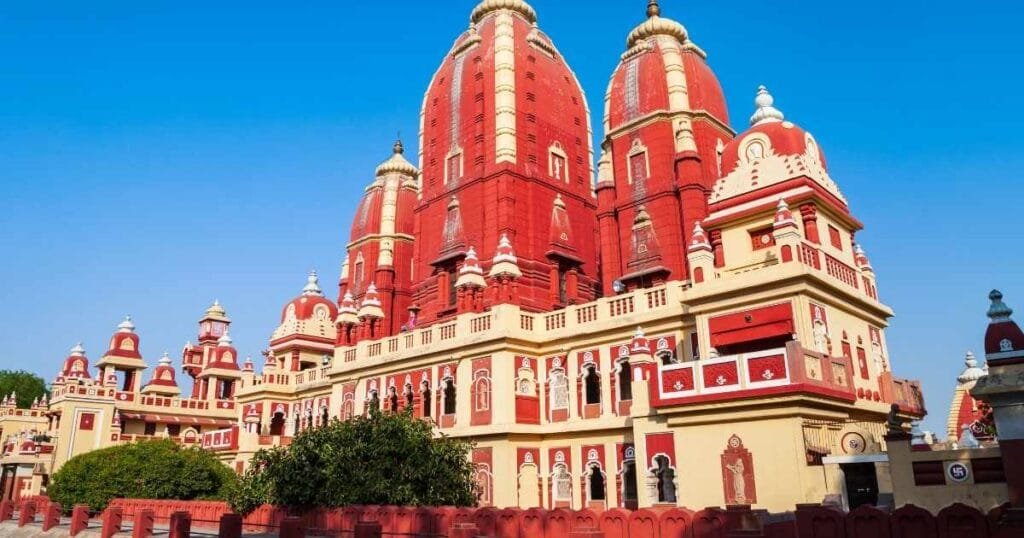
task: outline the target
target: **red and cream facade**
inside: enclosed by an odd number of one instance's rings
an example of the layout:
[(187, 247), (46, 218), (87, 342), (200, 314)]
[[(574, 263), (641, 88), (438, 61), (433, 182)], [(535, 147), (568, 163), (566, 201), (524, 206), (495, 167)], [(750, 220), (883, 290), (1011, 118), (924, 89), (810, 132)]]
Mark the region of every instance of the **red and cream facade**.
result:
[[(879, 300), (874, 270), (854, 236), (862, 228), (828, 169), (823, 151), (811, 134), (785, 119), (764, 87), (758, 93), (751, 125), (738, 135), (729, 122), (724, 94), (701, 48), (651, 0), (645, 20), (631, 32), (605, 95), (604, 137), (595, 156), (587, 100), (574, 74), (524, 0), (484, 0), (470, 14), (470, 27), (457, 38), (427, 87), (421, 115), (419, 165), (410, 163), (400, 142), (377, 171), (356, 211), (336, 302), (325, 298), (314, 273), (300, 296), (286, 305), (260, 371), (219, 358), (212, 326), (201, 351), (186, 351), (184, 367), (197, 381), (201, 402), (231, 401), (233, 426), (202, 434), (237, 469), (259, 448), (287, 443), (297, 432), (336, 417), (409, 408), (447, 435), (474, 439), (482, 505), (594, 507), (745, 504), (785, 511), (802, 502), (818, 502), (841, 486), (827, 482), (821, 458), (858, 450), (843, 443), (852, 433), (879, 447), (891, 403), (912, 420), (925, 414), (919, 384), (894, 377), (884, 335), (891, 310)], [(133, 356), (101, 363), (136, 372)]]

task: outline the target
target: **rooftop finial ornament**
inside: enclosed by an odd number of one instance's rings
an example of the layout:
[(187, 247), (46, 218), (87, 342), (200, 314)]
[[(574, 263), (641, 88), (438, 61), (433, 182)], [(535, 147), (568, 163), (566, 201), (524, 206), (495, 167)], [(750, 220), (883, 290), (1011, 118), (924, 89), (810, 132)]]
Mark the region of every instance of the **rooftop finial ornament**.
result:
[(756, 110), (754, 114), (751, 118), (751, 125), (758, 125), (771, 122), (780, 122), (784, 120), (784, 114), (778, 109), (774, 107), (774, 98), (765, 86), (761, 85), (758, 89), (758, 93), (755, 99)]
[(397, 154), (404, 154), (404, 146), (400, 138), (398, 138), (394, 144), (393, 149), (394, 153)]
[(989, 295), (989, 298), (992, 303), (990, 308), (987, 314), (993, 323), (997, 322), (1008, 321), (1013, 313), (1013, 310), (1002, 301), (1004, 295), (998, 290), (992, 290)]
[(323, 294), (318, 282), (318, 276), (316, 270), (311, 270), (307, 279), (307, 283), (303, 290), (303, 295), (318, 295), (322, 296)]
[(646, 13), (647, 13), (648, 18), (657, 17), (661, 15), (660, 7), (657, 0), (649, 0)]

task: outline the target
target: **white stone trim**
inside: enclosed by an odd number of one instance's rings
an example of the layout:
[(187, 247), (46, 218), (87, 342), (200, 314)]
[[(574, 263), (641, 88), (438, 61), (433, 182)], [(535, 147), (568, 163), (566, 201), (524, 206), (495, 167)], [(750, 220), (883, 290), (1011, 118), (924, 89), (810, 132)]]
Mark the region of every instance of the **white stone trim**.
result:
[(517, 160), (515, 68), (514, 16), (508, 11), (499, 11), (495, 17), (495, 39), (494, 46), (495, 76), (495, 124), (496, 140), (495, 163), (507, 162), (515, 164)]

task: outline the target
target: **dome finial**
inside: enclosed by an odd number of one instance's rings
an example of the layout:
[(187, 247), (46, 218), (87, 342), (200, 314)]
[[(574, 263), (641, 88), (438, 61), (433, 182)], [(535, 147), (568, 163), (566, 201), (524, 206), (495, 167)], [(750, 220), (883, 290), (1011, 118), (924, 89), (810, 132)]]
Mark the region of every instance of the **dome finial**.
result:
[(646, 12), (649, 19), (650, 18), (657, 17), (661, 15), (660, 7), (657, 0), (649, 0)]
[(399, 134), (399, 138), (397, 138), (393, 146), (393, 152), (396, 154), (404, 154), (404, 147)]
[(752, 126), (771, 122), (779, 122), (784, 120), (784, 115), (781, 111), (774, 107), (774, 98), (765, 86), (761, 85), (758, 89), (758, 93), (755, 99), (756, 110), (750, 121)]
[(1004, 295), (998, 290), (992, 290), (989, 295), (989, 298), (992, 304), (987, 314), (993, 324), (995, 323), (1009, 320), (1013, 312), (1014, 311), (1002, 301)]
[(323, 294), (322, 290), (319, 285), (319, 281), (317, 271), (313, 268), (310, 272), (307, 278), (307, 283), (303, 290), (303, 295), (317, 295), (322, 296)]

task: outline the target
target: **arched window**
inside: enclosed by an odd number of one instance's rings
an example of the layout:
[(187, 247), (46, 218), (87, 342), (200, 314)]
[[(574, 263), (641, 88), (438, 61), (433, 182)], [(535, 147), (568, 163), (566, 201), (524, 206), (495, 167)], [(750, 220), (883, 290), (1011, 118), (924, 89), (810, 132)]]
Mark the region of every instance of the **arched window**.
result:
[(552, 481), (553, 485), (552, 497), (555, 502), (562, 502), (567, 503), (572, 501), (572, 478), (567, 469), (565, 464), (556, 464), (553, 473)]
[(392, 412), (399, 412), (399, 400), (396, 389), (393, 385), (388, 388), (388, 400), (389, 410)]
[(657, 478), (658, 503), (676, 503), (675, 472), (666, 456), (660, 455), (655, 457), (655, 468), (654, 473)]
[(283, 435), (284, 428), (285, 424), (285, 418), (284, 413), (280, 412), (276, 412), (272, 417), (270, 425), (270, 435), (275, 436), (279, 436)]
[(568, 380), (564, 370), (559, 368), (551, 370), (550, 392), (551, 406), (552, 410), (569, 409)]
[(601, 381), (596, 369), (595, 365), (592, 364), (585, 367), (585, 400), (587, 404), (599, 404), (601, 400)]
[(474, 397), (475, 395), (474, 408), (475, 411), (487, 411), (490, 407), (490, 380), (487, 376), (487, 371), (480, 371), (475, 374), (476, 378), (474, 381)]
[(368, 409), (375, 411), (380, 411), (380, 401), (378, 392), (375, 390), (370, 390), (370, 396), (368, 400)]
[(595, 462), (590, 464), (588, 478), (588, 496), (590, 501), (602, 501), (606, 499), (605, 490), (605, 483), (604, 474), (601, 469), (599, 464)]
[(623, 482), (622, 489), (623, 501), (626, 503), (634, 503), (638, 500), (637, 489), (637, 477), (635, 460), (628, 460), (623, 462)]
[(443, 381), (443, 413), (446, 415), (454, 415), (456, 412), (456, 387), (453, 379), (449, 377)]
[(421, 395), (422, 417), (431, 417), (431, 401), (432, 393), (428, 382), (425, 378), (422, 382)]
[(618, 364), (618, 370), (617, 374), (619, 394), (619, 401), (632, 401), (631, 372), (631, 368), (628, 360), (621, 360)]

